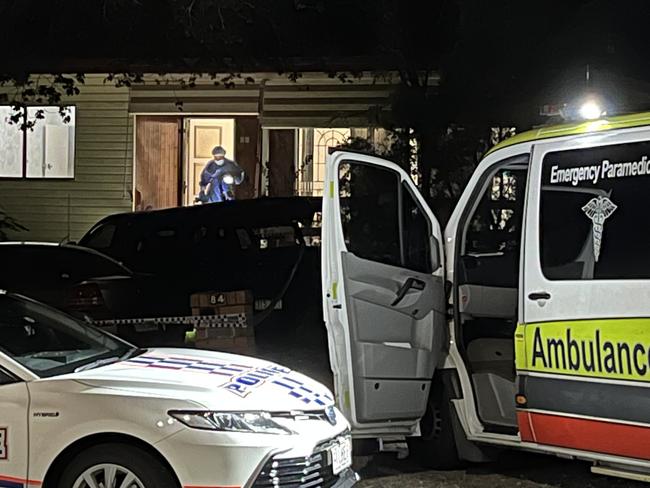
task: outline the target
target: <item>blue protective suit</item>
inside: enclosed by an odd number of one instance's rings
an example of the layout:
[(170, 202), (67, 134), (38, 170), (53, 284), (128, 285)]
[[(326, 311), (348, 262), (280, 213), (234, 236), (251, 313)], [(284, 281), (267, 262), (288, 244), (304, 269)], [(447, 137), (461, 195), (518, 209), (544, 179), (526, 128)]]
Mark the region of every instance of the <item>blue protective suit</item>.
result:
[[(207, 163), (201, 174), (200, 181), (200, 188), (206, 192), (207, 203), (221, 202), (235, 198), (232, 191), (232, 186), (240, 184), (244, 178), (244, 172), (240, 166), (234, 161), (228, 159), (224, 159), (218, 162), (213, 159)], [(234, 180), (232, 184), (228, 184), (223, 181), (225, 175), (231, 175)]]

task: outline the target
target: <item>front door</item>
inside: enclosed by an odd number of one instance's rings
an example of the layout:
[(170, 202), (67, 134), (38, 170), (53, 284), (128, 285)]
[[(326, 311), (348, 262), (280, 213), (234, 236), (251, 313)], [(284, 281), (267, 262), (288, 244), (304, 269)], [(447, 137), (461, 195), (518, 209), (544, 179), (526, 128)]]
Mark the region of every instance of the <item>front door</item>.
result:
[(200, 181), (201, 173), (208, 162), (213, 158), (212, 151), (216, 146), (222, 146), (226, 151), (226, 158), (235, 160), (235, 119), (221, 119), (197, 118), (186, 120), (187, 148), (187, 165), (185, 173), (185, 205), (192, 205), (200, 190)]
[(445, 299), (442, 261), (443, 251), (440, 227), (410, 178), (399, 166), (379, 158), (344, 152), (336, 152), (328, 158), (326, 170), (326, 190), (323, 202), (323, 278), (324, 308), (338, 405), (350, 420), (356, 435), (413, 434), (425, 410), (435, 366), (440, 358), (445, 338)]
[(153, 210), (174, 207), (179, 205), (179, 165), (180, 157), (181, 121), (180, 117), (160, 116), (136, 116), (136, 127), (135, 182), (134, 210)]
[(521, 306), (524, 324), (517, 331), (517, 364), (520, 377), (520, 407), (518, 417), (522, 440), (560, 447), (641, 459), (650, 459), (650, 266), (650, 229), (647, 212), (650, 204), (650, 131), (646, 128), (605, 133), (536, 144), (533, 151), (527, 207)]

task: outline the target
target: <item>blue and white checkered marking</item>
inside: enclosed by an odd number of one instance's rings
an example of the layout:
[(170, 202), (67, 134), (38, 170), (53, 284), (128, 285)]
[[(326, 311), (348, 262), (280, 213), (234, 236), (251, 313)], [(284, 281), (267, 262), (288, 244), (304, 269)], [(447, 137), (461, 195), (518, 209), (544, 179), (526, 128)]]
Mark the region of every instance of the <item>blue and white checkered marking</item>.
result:
[(144, 355), (128, 360), (127, 363), (138, 366), (180, 371), (180, 370), (205, 373), (231, 377), (234, 375), (253, 369), (249, 366), (232, 363), (227, 363), (172, 356), (154, 356)]
[(314, 403), (320, 406), (325, 406), (334, 400), (329, 395), (316, 392), (304, 386), (305, 384), (287, 376), (285, 376), (280, 379), (273, 380), (273, 384), (277, 385), (286, 389), (289, 395), (300, 400), (307, 405), (313, 403)]
[(301, 382), (289, 376), (292, 370), (273, 364), (269, 364), (262, 367), (254, 367), (238, 364), (176, 356), (143, 355), (126, 361), (128, 364), (141, 367), (200, 373), (228, 377), (227, 381), (219, 387), (244, 398), (261, 385), (268, 383), (292, 397), (299, 400), (306, 405), (325, 406), (333, 401), (330, 395), (314, 391)]

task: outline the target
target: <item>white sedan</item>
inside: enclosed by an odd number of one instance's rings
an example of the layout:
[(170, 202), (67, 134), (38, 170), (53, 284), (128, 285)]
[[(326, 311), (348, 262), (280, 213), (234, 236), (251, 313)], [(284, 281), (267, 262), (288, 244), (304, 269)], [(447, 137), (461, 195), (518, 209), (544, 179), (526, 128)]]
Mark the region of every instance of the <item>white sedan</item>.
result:
[(0, 292), (0, 488), (120, 488), (351, 487), (358, 479), (351, 467), (351, 443), (348, 423), (334, 405), (332, 394), (324, 386), (300, 374), (273, 363), (242, 356), (184, 349), (156, 349), (142, 350), (46, 306), (17, 295)]

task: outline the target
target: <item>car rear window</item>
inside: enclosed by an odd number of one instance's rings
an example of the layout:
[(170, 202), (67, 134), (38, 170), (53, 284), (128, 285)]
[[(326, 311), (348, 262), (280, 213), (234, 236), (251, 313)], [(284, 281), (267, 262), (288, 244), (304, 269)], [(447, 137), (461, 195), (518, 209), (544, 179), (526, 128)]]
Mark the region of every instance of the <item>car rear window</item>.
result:
[(83, 244), (84, 246), (99, 250), (105, 250), (112, 247), (115, 235), (118, 226), (114, 224), (101, 224), (90, 231), (87, 236), (83, 240)]

